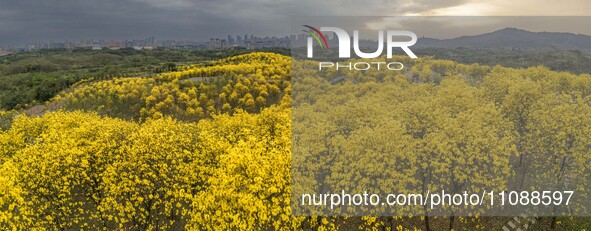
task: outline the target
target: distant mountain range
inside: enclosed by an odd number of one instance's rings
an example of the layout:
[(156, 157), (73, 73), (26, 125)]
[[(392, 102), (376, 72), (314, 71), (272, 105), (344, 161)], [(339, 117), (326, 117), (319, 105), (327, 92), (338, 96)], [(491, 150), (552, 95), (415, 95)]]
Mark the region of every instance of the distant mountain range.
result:
[(419, 38), (417, 43), (413, 46), (420, 47), (455, 48), (466, 47), (464, 48), (505, 49), (534, 50), (579, 50), (587, 53), (591, 53), (591, 36), (569, 33), (545, 32), (532, 32), (515, 28), (506, 28), (497, 31), (473, 36), (463, 36), (451, 39)]

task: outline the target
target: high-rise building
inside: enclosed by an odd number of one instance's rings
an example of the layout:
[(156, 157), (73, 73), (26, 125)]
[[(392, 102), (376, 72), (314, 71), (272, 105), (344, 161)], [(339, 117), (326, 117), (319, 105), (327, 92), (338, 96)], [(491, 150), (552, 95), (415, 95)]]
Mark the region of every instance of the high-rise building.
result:
[(227, 46), (230, 47), (234, 45), (235, 44), (235, 40), (234, 39), (231, 35), (228, 35), (227, 38)]

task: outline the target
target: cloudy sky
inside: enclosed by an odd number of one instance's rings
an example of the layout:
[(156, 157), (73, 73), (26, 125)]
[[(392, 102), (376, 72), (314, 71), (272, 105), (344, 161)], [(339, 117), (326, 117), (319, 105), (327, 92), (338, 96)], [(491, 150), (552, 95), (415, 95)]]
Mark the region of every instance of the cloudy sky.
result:
[[(165, 0), (0, 0), (0, 46), (10, 45), (19, 46), (35, 40), (53, 40), (57, 41), (87, 39), (139, 39), (154, 35), (158, 39), (174, 39), (205, 40), (211, 37), (224, 37), (229, 34), (285, 35), (290, 33), (290, 26), (294, 18), (301, 18), (319, 16), (385, 16), (482, 15), (491, 16), (520, 15), (568, 16), (579, 15), (591, 15), (591, 0), (561, 0), (558, 5), (556, 1), (542, 0), (520, 0), (516, 1), (498, 0), (479, 1), (475, 0), (375, 0), (369, 1), (347, 0)], [(373, 21), (373, 26), (385, 24)]]

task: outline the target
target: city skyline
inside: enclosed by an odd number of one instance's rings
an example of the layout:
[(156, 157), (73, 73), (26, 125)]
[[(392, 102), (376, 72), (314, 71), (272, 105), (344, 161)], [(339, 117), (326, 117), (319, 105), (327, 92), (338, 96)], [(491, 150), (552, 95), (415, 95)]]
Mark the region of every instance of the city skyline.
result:
[(85, 48), (89, 48), (97, 50), (102, 48), (115, 49), (131, 48), (140, 49), (150, 49), (158, 47), (170, 48), (177, 47), (183, 47), (220, 48), (241, 47), (247, 49), (254, 49), (268, 47), (280, 47), (289, 48), (289, 36), (265, 36), (263, 37), (248, 33), (243, 35), (228, 35), (224, 38), (210, 38), (204, 41), (192, 40), (170, 40), (172, 39), (157, 40), (154, 35), (143, 39), (126, 39), (122, 40), (106, 39), (93, 39), (67, 40), (38, 40), (24, 45), (20, 47), (10, 46), (0, 46), (0, 51), (16, 51), (46, 49), (62, 49)]

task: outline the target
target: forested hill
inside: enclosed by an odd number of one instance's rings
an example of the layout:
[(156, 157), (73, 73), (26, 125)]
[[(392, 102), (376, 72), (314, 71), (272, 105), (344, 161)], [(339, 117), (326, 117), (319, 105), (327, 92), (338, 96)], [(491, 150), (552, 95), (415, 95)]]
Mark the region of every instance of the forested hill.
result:
[(506, 49), (529, 50), (545, 51), (552, 50), (580, 50), (591, 54), (591, 36), (580, 34), (549, 32), (532, 32), (515, 28), (505, 28), (493, 32), (471, 36), (465, 36), (449, 39), (420, 38), (415, 46), (421, 47), (455, 48), (462, 47), (469, 48), (492, 49)]
[[(309, 139), (323, 142), (304, 153), (312, 157), (333, 154), (332, 150), (353, 150), (365, 154), (334, 159), (343, 163), (366, 160), (379, 154), (392, 160), (405, 160), (427, 154), (460, 164), (479, 163), (479, 167), (494, 167), (501, 174), (489, 175), (460, 170), (449, 171), (449, 165), (433, 164), (435, 174), (423, 183), (430, 185), (453, 181), (459, 185), (464, 181), (480, 184), (493, 182), (498, 189), (508, 182), (503, 177), (528, 177), (556, 182), (564, 178), (558, 164), (545, 164), (549, 160), (568, 159), (573, 183), (590, 177), (586, 163), (591, 146), (591, 76), (552, 71), (544, 67), (521, 69), (454, 62), (427, 58), (413, 59), (398, 57), (388, 60), (382, 57), (374, 61), (395, 61), (405, 63), (403, 71), (331, 71), (319, 76), (307, 63), (294, 62), (289, 56), (257, 52), (179, 67), (149, 76), (131, 76), (80, 81), (37, 108), (28, 108), (23, 111), (0, 111), (0, 230), (358, 230), (418, 230), (468, 229), (499, 230), (512, 217), (404, 217), (342, 217), (292, 216), (292, 141)], [(417, 184), (412, 179), (424, 165), (407, 168), (402, 172), (374, 160), (375, 165), (363, 174), (348, 175), (338, 162), (305, 166), (309, 172), (325, 171), (339, 177), (325, 179), (311, 178), (312, 186), (338, 179), (371, 180), (374, 175), (405, 173), (404, 183)], [(540, 217), (535, 224), (536, 229), (582, 229), (590, 225), (587, 217)], [(533, 165), (547, 170), (545, 175), (510, 167), (522, 156)], [(383, 149), (391, 152), (370, 152), (364, 149), (364, 142), (383, 142), (389, 145)], [(589, 187), (577, 187), (579, 197), (588, 200)], [(369, 129), (382, 129), (381, 136), (364, 136)], [(301, 129), (315, 132), (316, 136), (296, 137)], [(302, 122), (323, 122), (324, 127), (302, 126)], [(293, 115), (303, 119), (292, 129)], [(352, 115), (368, 118), (349, 123)], [(332, 82), (334, 77), (344, 77), (344, 81)], [(385, 102), (388, 107), (372, 107)], [(573, 207), (574, 211), (587, 211), (583, 208)]]

